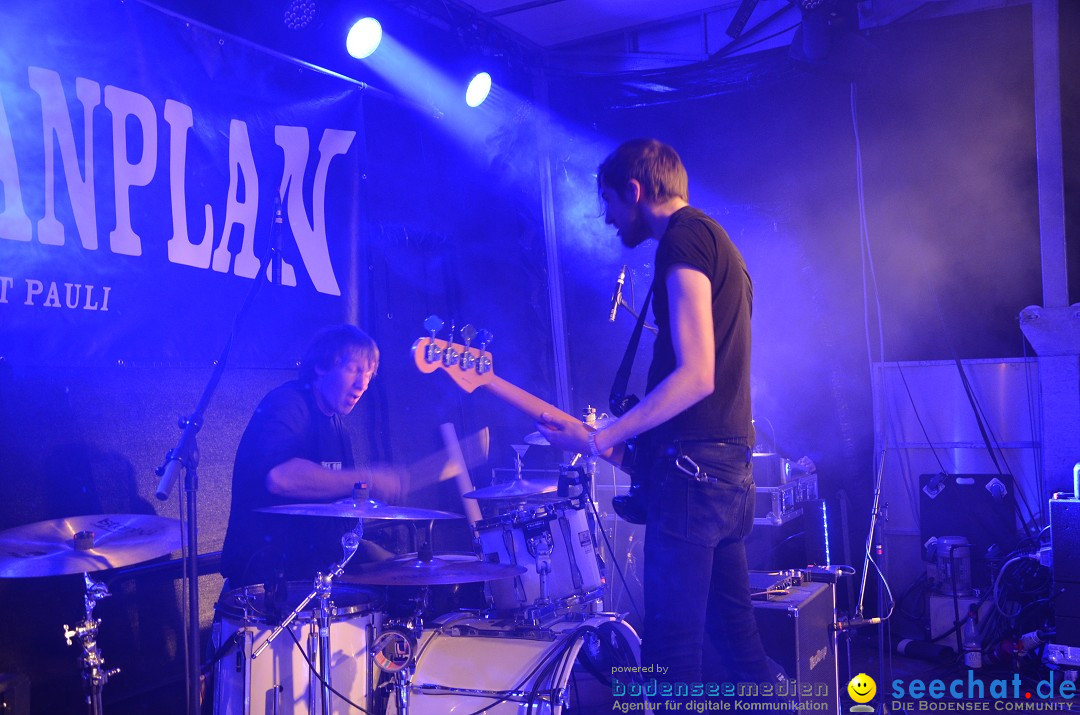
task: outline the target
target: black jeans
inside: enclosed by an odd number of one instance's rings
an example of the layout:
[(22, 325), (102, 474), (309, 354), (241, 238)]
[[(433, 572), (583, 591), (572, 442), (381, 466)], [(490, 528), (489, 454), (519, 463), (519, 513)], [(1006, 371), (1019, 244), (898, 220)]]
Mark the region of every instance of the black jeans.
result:
[[(765, 683), (772, 678), (751, 605), (744, 539), (753, 526), (755, 492), (749, 448), (721, 443), (684, 443), (672, 445), (654, 459), (647, 488), (649, 501), (645, 547), (645, 621), (642, 662), (667, 668), (657, 679), (673, 683), (722, 682)], [(688, 456), (709, 479), (696, 479), (677, 467), (675, 457)], [(703, 669), (703, 650), (707, 640), (717, 658), (708, 658)]]

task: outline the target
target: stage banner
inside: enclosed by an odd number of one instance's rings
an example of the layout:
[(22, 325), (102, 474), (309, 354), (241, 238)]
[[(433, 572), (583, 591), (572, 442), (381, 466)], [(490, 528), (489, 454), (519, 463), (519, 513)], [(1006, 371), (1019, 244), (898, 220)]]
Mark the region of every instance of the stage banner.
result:
[[(261, 285), (233, 354), (240, 364), (275, 364), (304, 344), (316, 326), (342, 320), (355, 287), (349, 277), (361, 224), (360, 192), (363, 150), (362, 84), (306, 66), (136, 0), (38, 0), (0, 4), (0, 357), (17, 365), (196, 365), (216, 358), (261, 267), (280, 276), (280, 285)], [(278, 271), (270, 271), (270, 246), (281, 247)], [(279, 201), (281, 223), (273, 229)]]

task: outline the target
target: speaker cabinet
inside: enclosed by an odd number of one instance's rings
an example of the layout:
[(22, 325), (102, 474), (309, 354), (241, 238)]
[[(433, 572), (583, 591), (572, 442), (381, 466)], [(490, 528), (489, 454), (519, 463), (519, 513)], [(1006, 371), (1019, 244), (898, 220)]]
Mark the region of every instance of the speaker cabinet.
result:
[[(784, 671), (788, 678), (802, 683), (821, 684), (827, 684), (830, 698), (836, 699), (838, 695), (838, 674), (835, 641), (831, 627), (834, 621), (834, 585), (830, 583), (806, 583), (790, 586), (785, 593), (767, 600), (754, 602), (755, 616), (766, 652)], [(838, 700), (836, 712), (840, 712)]]

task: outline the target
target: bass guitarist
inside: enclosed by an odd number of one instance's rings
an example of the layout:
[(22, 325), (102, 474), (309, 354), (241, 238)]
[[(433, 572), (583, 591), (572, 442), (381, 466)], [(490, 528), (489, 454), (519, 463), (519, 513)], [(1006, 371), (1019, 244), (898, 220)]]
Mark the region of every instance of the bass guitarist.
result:
[(622, 143), (598, 168), (598, 190), (605, 207), (606, 223), (615, 227), (624, 246), (635, 247), (650, 238), (657, 238), (654, 316), (658, 330), (644, 398), (615, 422), (594, 433), (566, 414), (545, 412), (536, 426), (551, 443), (564, 449), (620, 462), (625, 441), (638, 436), (637, 467), (646, 499), (643, 664), (654, 665), (659, 680), (671, 683), (774, 683), (757, 628), (750, 597), (744, 539), (752, 528), (755, 490), (751, 467), (752, 426), (750, 388), (750, 360), (752, 285), (742, 257), (723, 228), (709, 216), (688, 204), (688, 177), (676, 150), (658, 140), (644, 139)]

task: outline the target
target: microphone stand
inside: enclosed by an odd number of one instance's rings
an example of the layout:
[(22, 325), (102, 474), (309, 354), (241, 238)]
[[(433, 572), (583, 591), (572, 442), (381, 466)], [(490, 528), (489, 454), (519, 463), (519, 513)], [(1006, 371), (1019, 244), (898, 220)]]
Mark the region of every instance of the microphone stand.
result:
[[(868, 573), (872, 561), (878, 574), (878, 607), (880, 613), (884, 610), (884, 592), (882, 585), (884, 577), (881, 571), (881, 564), (872, 560), (871, 551), (875, 551), (879, 561), (884, 557), (884, 533), (878, 534), (878, 521), (882, 518), (888, 519), (886, 513), (889, 504), (881, 507), (881, 494), (887, 446), (882, 450), (875, 480), (870, 526), (866, 544), (859, 596), (853, 619), (856, 628), (861, 624), (878, 626), (879, 676), (882, 682), (888, 682), (886, 675), (886, 652), (887, 621), (885, 617), (866, 619), (864, 615), (864, 603)], [(875, 542), (875, 535), (879, 537)]]
[[(197, 507), (199, 450), (196, 437), (203, 424), (203, 417), (224, 372), (234, 339), (264, 280), (268, 267), (280, 261), (280, 256), (272, 235), (265, 258), (234, 321), (232, 330), (227, 339), (209, 380), (193, 412), (177, 421), (182, 433), (176, 446), (167, 453), (164, 463), (154, 471), (161, 478), (155, 496), (163, 502), (168, 499), (181, 470), (185, 473), (184, 490), (186, 497), (186, 540), (187, 548), (183, 572), (183, 579), (187, 588), (188, 602), (186, 685), (189, 715), (200, 715), (200, 610), (198, 576), (198, 528)], [(274, 234), (275, 223), (270, 231)]]

